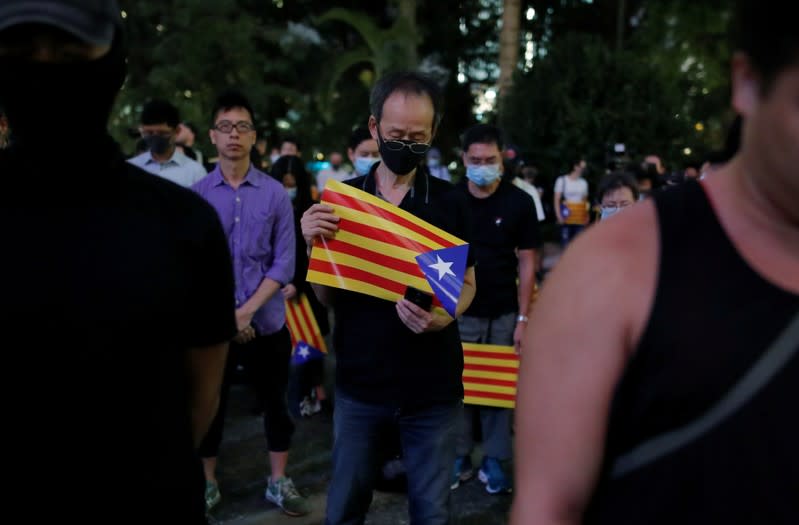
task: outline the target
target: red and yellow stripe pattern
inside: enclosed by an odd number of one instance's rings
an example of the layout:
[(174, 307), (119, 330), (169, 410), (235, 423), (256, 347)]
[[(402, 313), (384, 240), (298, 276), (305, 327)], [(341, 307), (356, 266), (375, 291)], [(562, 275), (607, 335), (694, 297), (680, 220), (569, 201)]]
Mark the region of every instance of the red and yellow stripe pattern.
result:
[(463, 382), (464, 390), (464, 403), (468, 404), (508, 408), (515, 408), (519, 363), (519, 357), (512, 346), (502, 346), (463, 342), (464, 362)]
[(299, 342), (303, 342), (324, 353), (327, 353), (326, 345), (317, 321), (315, 317), (309, 301), (305, 294), (299, 294), (299, 301), (291, 300), (286, 301), (286, 319), (291, 338), (292, 348), (296, 349)]
[[(433, 294), (432, 289), (415, 259), (419, 255), (426, 252), (466, 244), (462, 240), (371, 194), (335, 180), (327, 180), (322, 202), (332, 207), (336, 215), (340, 218), (339, 229), (334, 238), (318, 240), (312, 250), (307, 278), (310, 282), (353, 291), (392, 301), (396, 301), (403, 297), (408, 286)], [(433, 305), (444, 312), (439, 301), (434, 299)]]

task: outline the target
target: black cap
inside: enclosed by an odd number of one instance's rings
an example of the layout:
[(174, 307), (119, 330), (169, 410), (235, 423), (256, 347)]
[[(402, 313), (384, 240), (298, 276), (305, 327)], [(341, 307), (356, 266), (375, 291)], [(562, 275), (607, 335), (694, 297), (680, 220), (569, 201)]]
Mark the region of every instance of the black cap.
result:
[(120, 24), (120, 13), (116, 0), (0, 0), (0, 31), (19, 25), (32, 23), (50, 25), (74, 35), (85, 42), (96, 45), (111, 45), (117, 28)]

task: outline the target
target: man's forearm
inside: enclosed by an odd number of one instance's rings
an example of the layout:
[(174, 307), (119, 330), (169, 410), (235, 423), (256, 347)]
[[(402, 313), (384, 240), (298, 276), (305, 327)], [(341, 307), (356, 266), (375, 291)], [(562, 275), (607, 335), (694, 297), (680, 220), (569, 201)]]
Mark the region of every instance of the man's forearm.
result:
[(281, 284), (278, 282), (268, 277), (265, 277), (254, 294), (239, 308), (250, 316), (256, 312), (274, 296), (281, 288)]
[(518, 290), (519, 314), (524, 315), (528, 315), (528, 310), (531, 300), (535, 283), (535, 278), (536, 250), (525, 250), (520, 254), (519, 263), (519, 283)]
[(461, 316), (468, 308), (473, 300), (476, 292), (476, 283), (474, 267), (471, 267), (466, 270), (464, 277), (464, 281), (460, 297), (456, 309), (456, 318)]
[(215, 345), (189, 350), (187, 357), (187, 367), (190, 380), (190, 392), (189, 396), (192, 428), (192, 435), (195, 447), (198, 447), (205, 436), (218, 410), (220, 395), (228, 349), (228, 343), (222, 343)]

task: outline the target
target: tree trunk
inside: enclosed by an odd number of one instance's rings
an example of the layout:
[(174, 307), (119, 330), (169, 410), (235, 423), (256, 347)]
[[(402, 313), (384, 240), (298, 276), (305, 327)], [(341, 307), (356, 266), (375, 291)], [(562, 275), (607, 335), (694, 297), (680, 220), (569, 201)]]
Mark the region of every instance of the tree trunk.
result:
[(399, 0), (398, 5), (399, 17), (405, 20), (409, 32), (408, 37), (409, 39), (407, 52), (410, 63), (414, 65), (418, 64), (418, 59), (417, 48), (419, 41), (416, 17), (417, 5), (417, 0)]
[(500, 47), (499, 62), (500, 74), (499, 81), (500, 97), (504, 96), (512, 85), (513, 75), (516, 69), (518, 62), (520, 38), (521, 0), (504, 0), (504, 4), (502, 20), (502, 27), (500, 35)]

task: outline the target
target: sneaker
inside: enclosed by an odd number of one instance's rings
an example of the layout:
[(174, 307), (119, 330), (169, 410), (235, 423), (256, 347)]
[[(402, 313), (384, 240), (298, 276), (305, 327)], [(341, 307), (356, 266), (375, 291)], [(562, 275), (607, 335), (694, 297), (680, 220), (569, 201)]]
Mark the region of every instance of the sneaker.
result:
[(479, 480), (486, 485), (486, 491), (490, 494), (511, 493), (512, 489), (511, 485), (498, 460), (494, 458), (484, 457), (478, 476)]
[(219, 491), (218, 484), (214, 482), (206, 480), (205, 497), (206, 512), (210, 512), (211, 509), (221, 502), (221, 495)]
[(308, 396), (305, 396), (300, 403), (300, 415), (304, 417), (309, 417), (313, 414), (312, 409), (313, 404)]
[(265, 498), (282, 509), (284, 513), (290, 516), (302, 516), (310, 513), (310, 506), (306, 499), (301, 496), (296, 489), (291, 479), (287, 477), (283, 477), (273, 482), (271, 479), (265, 493)]
[(455, 490), (459, 487), (461, 482), (465, 482), (471, 479), (474, 474), (470, 456), (458, 456), (455, 461), (452, 475), (451, 490)]

